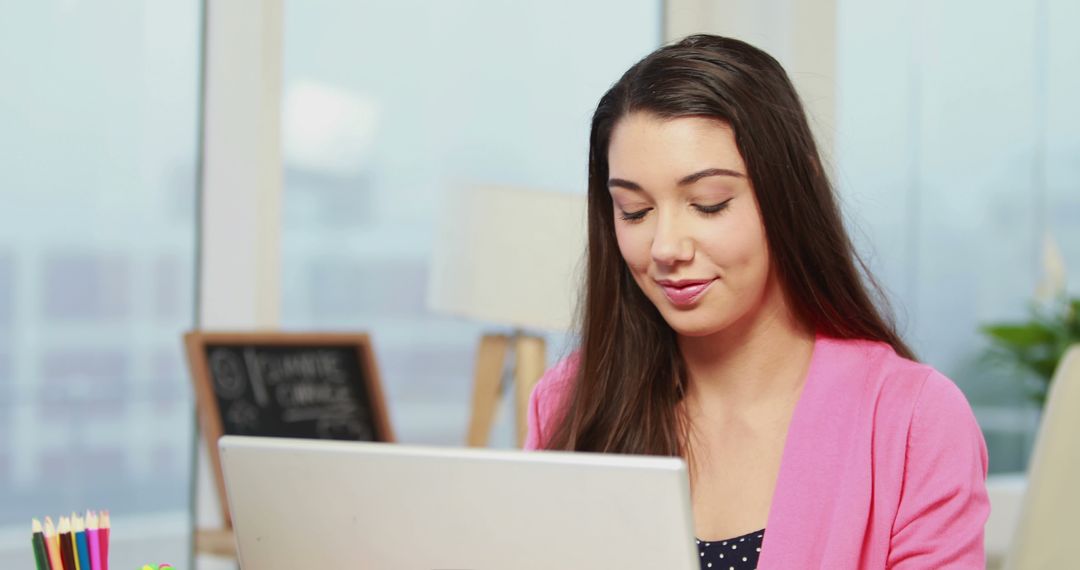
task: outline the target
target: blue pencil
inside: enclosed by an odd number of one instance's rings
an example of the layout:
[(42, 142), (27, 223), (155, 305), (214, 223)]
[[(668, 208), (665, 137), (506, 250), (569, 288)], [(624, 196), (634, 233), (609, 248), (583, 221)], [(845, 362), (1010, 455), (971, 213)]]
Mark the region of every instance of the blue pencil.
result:
[(77, 554), (80, 570), (92, 570), (92, 568), (86, 532), (85, 523), (82, 517), (75, 515), (73, 517), (74, 526), (73, 531), (77, 548)]

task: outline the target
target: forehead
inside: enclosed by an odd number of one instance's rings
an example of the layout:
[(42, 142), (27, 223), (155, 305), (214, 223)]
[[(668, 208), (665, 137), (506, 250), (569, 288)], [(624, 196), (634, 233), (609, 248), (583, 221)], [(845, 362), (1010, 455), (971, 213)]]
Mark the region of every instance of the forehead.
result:
[(608, 150), (609, 173), (611, 177), (680, 176), (706, 168), (725, 168), (745, 173), (744, 163), (735, 142), (734, 131), (725, 123), (712, 118), (696, 117), (662, 118), (650, 113), (634, 112), (620, 119), (613, 130)]

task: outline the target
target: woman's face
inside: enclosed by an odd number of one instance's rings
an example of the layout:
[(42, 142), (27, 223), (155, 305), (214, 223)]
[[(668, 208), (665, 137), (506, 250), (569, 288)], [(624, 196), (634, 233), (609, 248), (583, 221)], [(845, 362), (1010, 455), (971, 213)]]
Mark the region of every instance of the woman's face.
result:
[(758, 204), (731, 129), (720, 121), (695, 117), (665, 119), (639, 111), (621, 118), (615, 126), (608, 151), (610, 191), (619, 250), (639, 287), (655, 305), (670, 326), (681, 336), (704, 336), (726, 330), (737, 324), (750, 322), (779, 299), (775, 283), (771, 283), (770, 258)]

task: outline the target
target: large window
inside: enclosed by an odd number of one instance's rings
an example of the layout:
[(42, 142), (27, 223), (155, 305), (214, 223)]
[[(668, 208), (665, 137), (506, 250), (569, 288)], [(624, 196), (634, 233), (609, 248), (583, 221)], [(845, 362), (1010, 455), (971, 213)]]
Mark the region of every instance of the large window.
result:
[(30, 518), (93, 509), (110, 509), (114, 523), (113, 565), (133, 568), (152, 559), (186, 567), (193, 402), (182, 357), (180, 334), (192, 325), (195, 251), (195, 204), (201, 9), (200, 2), (74, 2), (46, 1), (5, 3), (0, 26), (0, 224), (0, 568), (32, 567), (26, 539)]
[(919, 356), (955, 379), (971, 400), (988, 439), (992, 472), (1019, 470), (1025, 466), (1038, 414), (1013, 376), (981, 359), (986, 343), (977, 330), (981, 323), (1024, 317), (1040, 278), (1043, 240), (1049, 234), (1058, 243), (1074, 277), (1080, 263), (1080, 93), (1080, 37), (1071, 28), (1080, 18), (1080, 4), (1070, 0), (986, 3), (973, 1), (911, 2), (899, 0), (881, 3), (839, 2), (837, 159), (839, 187), (875, 271), (895, 296), (903, 328)]
[[(310, 2), (286, 2), (283, 138), (286, 167), (283, 234), (283, 326), (295, 329), (360, 329), (372, 332), (396, 431), (402, 441), (450, 444), (464, 443), (474, 355), (485, 326), (430, 314), (424, 303), (434, 232), (443, 217), (442, 201), (456, 183), (501, 183), (562, 192), (585, 192), (589, 119), (600, 96), (628, 66), (660, 44), (661, 3), (653, 0), (582, 2), (421, 1), (399, 2)], [(498, 426), (494, 444), (511, 444), (513, 430)], [(555, 338), (548, 357), (556, 358), (564, 352)]]

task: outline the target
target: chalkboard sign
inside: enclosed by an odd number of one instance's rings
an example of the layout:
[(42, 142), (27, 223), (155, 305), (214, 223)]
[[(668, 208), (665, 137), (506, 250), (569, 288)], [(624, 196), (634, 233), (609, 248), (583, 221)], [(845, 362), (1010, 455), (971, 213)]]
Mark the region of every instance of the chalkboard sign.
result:
[(238, 435), (389, 442), (393, 440), (369, 337), (365, 334), (295, 333), (210, 333), (195, 331), (185, 335), (189, 363), (197, 398), (200, 421), (217, 477), (218, 488), (227, 523), (231, 524), (225, 505), (224, 483), (217, 451), (217, 440), (223, 435)]

